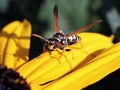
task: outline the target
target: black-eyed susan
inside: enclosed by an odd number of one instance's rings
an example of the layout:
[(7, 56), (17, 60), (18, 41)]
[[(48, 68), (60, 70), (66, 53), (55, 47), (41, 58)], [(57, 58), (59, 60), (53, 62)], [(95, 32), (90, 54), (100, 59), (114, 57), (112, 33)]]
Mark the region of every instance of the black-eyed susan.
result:
[(31, 26), (29, 22), (26, 20), (22, 21), (24, 22), (16, 21), (15, 21), (9, 24), (3, 28), (1, 33), (0, 34), (0, 90), (30, 90), (30, 88), (25, 79), (16, 72), (17, 68), (18, 68), (22, 65), (28, 61), (28, 57), (30, 45)]
[[(2, 41), (0, 41), (1, 50), (0, 55), (0, 76), (1, 76), (0, 80), (4, 80), (4, 83), (0, 81), (0, 85), (5, 86), (0, 88), (6, 88), (16, 90), (19, 88), (21, 90), (30, 90), (28, 89), (35, 90), (72, 90), (72, 89), (76, 90), (80, 90), (85, 87), (89, 85), (98, 81), (110, 73), (114, 71), (120, 67), (119, 63), (120, 43), (113, 45), (112, 41), (113, 37), (114, 36), (108, 37), (100, 34), (94, 33), (80, 33), (79, 35), (82, 39), (82, 43), (83, 43), (86, 50), (82, 47), (80, 43), (73, 44), (68, 47), (67, 48), (71, 49), (68, 51), (64, 51), (64, 53), (62, 53), (63, 51), (59, 49), (49, 52), (47, 51), (30, 61), (28, 61), (29, 46), (30, 44), (31, 27), (30, 23), (28, 21), (24, 20), (23, 22), (16, 21), (6, 26), (3, 30), (0, 35), (0, 37)], [(7, 66), (8, 68), (4, 67)]]

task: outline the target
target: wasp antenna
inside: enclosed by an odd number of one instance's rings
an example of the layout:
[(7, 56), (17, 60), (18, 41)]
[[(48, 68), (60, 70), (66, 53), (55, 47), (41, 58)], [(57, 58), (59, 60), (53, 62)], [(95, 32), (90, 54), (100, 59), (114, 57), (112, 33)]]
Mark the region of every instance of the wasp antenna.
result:
[(58, 32), (58, 9), (57, 5), (55, 5), (53, 13), (54, 17), (54, 34)]
[(48, 40), (41, 36), (37, 34), (32, 34), (32, 36), (34, 36), (38, 38), (42, 39), (47, 42), (50, 42)]

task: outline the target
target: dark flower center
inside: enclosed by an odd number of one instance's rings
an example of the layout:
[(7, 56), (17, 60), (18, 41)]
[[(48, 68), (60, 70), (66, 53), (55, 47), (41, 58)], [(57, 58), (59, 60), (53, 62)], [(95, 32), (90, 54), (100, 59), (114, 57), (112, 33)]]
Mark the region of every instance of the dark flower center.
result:
[(9, 69), (5, 66), (0, 64), (0, 90), (31, 90), (25, 79), (21, 76), (19, 75), (20, 74), (15, 71), (11, 69)]

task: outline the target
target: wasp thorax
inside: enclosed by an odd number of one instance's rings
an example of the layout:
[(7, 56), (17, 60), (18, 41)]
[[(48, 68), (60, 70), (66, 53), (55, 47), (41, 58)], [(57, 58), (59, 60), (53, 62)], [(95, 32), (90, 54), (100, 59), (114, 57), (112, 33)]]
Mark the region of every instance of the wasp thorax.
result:
[(54, 34), (52, 38), (56, 39), (59, 43), (60, 42), (65, 39), (65, 35), (62, 33), (57, 33), (55, 34)]

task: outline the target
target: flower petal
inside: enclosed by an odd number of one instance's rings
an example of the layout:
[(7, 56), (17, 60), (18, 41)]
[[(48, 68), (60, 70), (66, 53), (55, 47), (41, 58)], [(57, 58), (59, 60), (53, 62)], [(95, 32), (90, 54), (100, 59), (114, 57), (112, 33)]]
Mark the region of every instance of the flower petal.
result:
[[(78, 65), (83, 62), (83, 61), (86, 57), (90, 55), (84, 51), (83, 48), (80, 43), (75, 43), (77, 44), (71, 45), (68, 47), (66, 47), (72, 49), (69, 51), (64, 51), (64, 52), (61, 56), (61, 54), (63, 51), (58, 49), (50, 53), (48, 52), (43, 53), (42, 55), (34, 59), (27, 63), (19, 69), (17, 71), (21, 73), (21, 75), (25, 77), (25, 79), (26, 77), (28, 82), (42, 84), (47, 82), (58, 78), (72, 70)], [(82, 33), (80, 34), (85, 47), (88, 51), (90, 53), (92, 53), (96, 51), (96, 50), (100, 50), (100, 51), (113, 45), (112, 40), (110, 37), (108, 37), (98, 34), (92, 33)], [(89, 39), (88, 37), (99, 37), (99, 38), (95, 40), (93, 39), (87, 40)], [(91, 56), (92, 58), (89, 57), (89, 60), (96, 56)], [(87, 37), (84, 37), (84, 34), (87, 36)], [(102, 45), (105, 43), (107, 45)], [(85, 62), (86, 63), (89, 61)], [(103, 38), (104, 36), (104, 40)], [(91, 43), (92, 41), (92, 45)], [(30, 68), (27, 68), (28, 67)]]
[(75, 89), (76, 90), (80, 90), (89, 85), (94, 83), (98, 81), (107, 75), (116, 70), (120, 68), (120, 43), (116, 44), (110, 48), (106, 50), (101, 54), (99, 56), (92, 60), (94, 62), (91, 62), (81, 66), (76, 70), (75, 70), (69, 74), (57, 80), (53, 81), (53, 82), (48, 84), (48, 87), (47, 84), (45, 88), (43, 85), (44, 89), (45, 90), (57, 90), (61, 89), (60, 90), (64, 89), (67, 90), (65, 89), (71, 90)]
[[(0, 34), (0, 63), (3, 63), (5, 61), (3, 60), (6, 47), (7, 41), (13, 31), (14, 30), (18, 27), (17, 26), (21, 26), (19, 22), (20, 21), (15, 21), (9, 24), (3, 28), (1, 33)], [(20, 28), (21, 28), (22, 27), (20, 27)]]
[[(31, 27), (30, 23), (26, 20), (24, 20), (23, 23), (19, 21), (15, 21), (11, 23), (4, 27), (0, 35), (0, 47), (1, 45), (0, 50), (1, 48), (0, 55), (0, 62), (5, 65), (6, 65), (10, 68), (15, 68), (22, 64), (26, 61), (28, 60), (28, 56), (30, 44)], [(19, 65), (16, 64), (19, 62)]]
[[(88, 52), (95, 50), (93, 49), (96, 48), (96, 50), (102, 48), (107, 48), (111, 46), (112, 45), (113, 45), (112, 41), (114, 37), (112, 34), (110, 37), (107, 37), (107, 36), (97, 33), (88, 32), (85, 32), (78, 34), (81, 38), (82, 40), (82, 42), (86, 48), (86, 45), (88, 48), (85, 49), (87, 49)], [(99, 43), (99, 44), (98, 45), (98, 43)], [(91, 48), (89, 48), (89, 47), (90, 47)]]
[[(120, 68), (120, 51), (119, 46), (120, 48), (120, 43), (119, 43), (115, 45), (109, 49), (105, 51), (99, 56), (97, 57), (99, 57), (107, 52), (112, 51), (114, 51), (107, 54), (109, 55), (104, 55), (106, 56), (100, 58), (94, 59), (94, 62), (86, 64), (86, 65), (81, 67), (81, 66), (76, 70), (65, 76), (52, 82), (47, 85), (49, 86), (45, 85), (45, 87), (43, 84), (43, 88), (40, 89), (45, 90), (60, 90), (58, 89), (63, 90), (61, 89), (70, 90), (81, 90), (85, 87), (98, 81), (107, 75), (116, 70)], [(113, 50), (118, 49), (116, 52)]]

